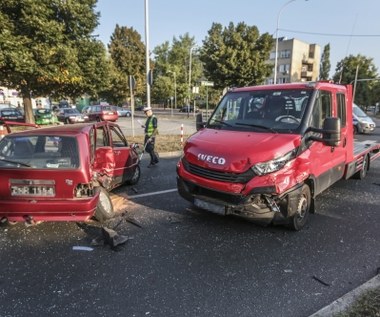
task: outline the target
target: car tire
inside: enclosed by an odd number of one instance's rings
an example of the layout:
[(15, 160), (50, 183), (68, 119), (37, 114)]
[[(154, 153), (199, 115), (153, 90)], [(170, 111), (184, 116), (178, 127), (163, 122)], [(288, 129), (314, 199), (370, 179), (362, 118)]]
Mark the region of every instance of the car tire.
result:
[(137, 184), (140, 178), (141, 174), (141, 172), (140, 165), (137, 165), (133, 174), (132, 178), (129, 181), (125, 182), (129, 185), (133, 185)]
[(131, 117), (131, 113), (128, 112), (126, 115), (126, 117)]
[(298, 231), (302, 229), (306, 224), (308, 220), (310, 212), (311, 200), (311, 194), (309, 186), (305, 183), (302, 187), (301, 191), (297, 205), (297, 210), (295, 215), (291, 218), (288, 226), (293, 230)]
[(115, 215), (114, 209), (113, 206), (112, 201), (108, 192), (105, 188), (101, 187), (97, 187), (95, 190), (100, 193), (99, 194), (99, 201), (98, 201), (95, 213), (95, 217), (99, 222), (103, 222), (114, 217)]

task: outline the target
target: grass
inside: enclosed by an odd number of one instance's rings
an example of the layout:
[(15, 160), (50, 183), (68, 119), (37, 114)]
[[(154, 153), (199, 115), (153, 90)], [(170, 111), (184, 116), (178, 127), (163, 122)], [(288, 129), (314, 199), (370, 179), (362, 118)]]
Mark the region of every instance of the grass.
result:
[[(178, 151), (182, 151), (183, 146), (181, 143), (181, 137), (178, 135), (159, 135), (156, 137), (155, 150), (159, 153)], [(136, 143), (143, 144), (144, 138), (144, 136), (137, 136), (133, 137), (129, 137), (128, 140), (129, 143)], [(184, 143), (189, 136), (190, 135), (184, 135), (183, 138), (183, 143)]]
[(344, 312), (338, 314), (333, 317), (380, 317), (380, 287), (377, 288), (373, 289), (366, 292), (359, 297), (349, 309)]

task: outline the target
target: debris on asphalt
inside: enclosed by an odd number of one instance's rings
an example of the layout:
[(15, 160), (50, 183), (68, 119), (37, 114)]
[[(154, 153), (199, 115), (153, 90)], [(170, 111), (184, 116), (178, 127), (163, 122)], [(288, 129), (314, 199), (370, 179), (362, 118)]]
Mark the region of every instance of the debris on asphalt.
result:
[(325, 286), (330, 286), (330, 284), (325, 282), (319, 278), (313, 275), (312, 278), (320, 283)]
[(136, 188), (132, 187), (132, 189), (137, 195), (138, 191)]
[(129, 217), (127, 217), (126, 216), (125, 221), (134, 225), (140, 228), (143, 228), (142, 225), (133, 218)]
[(126, 243), (129, 239), (127, 236), (120, 235), (115, 231), (111, 229), (104, 227), (102, 229), (102, 233), (105, 243), (109, 245), (112, 248), (110, 249), (114, 249), (118, 246)]
[(73, 246), (72, 250), (73, 249), (75, 251), (93, 251), (94, 249), (90, 247), (84, 246)]
[(178, 219), (174, 219), (170, 216), (169, 215), (168, 220), (169, 222), (173, 224), (181, 223), (182, 222)]

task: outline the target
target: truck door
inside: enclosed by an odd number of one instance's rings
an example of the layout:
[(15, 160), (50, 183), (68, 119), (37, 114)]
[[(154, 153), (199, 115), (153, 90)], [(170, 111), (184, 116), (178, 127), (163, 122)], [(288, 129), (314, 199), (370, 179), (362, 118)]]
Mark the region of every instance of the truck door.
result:
[[(344, 171), (344, 167), (345, 157), (343, 156), (342, 145), (335, 147), (327, 146), (321, 142), (315, 140), (310, 147), (310, 151), (311, 173), (315, 176), (316, 184), (315, 190), (317, 195), (318, 194), (330, 186), (338, 180), (342, 178)], [(310, 122), (310, 126), (315, 128), (322, 129), (324, 120), (325, 118), (333, 116), (336, 112), (333, 107), (333, 94), (331, 91), (319, 90), (317, 93), (313, 107)]]

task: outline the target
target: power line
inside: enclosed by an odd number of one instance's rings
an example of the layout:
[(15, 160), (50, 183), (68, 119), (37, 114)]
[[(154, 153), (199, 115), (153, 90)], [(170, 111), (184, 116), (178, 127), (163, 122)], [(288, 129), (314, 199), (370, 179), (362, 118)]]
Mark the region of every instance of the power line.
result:
[(279, 30), (287, 32), (295, 33), (299, 33), (313, 35), (327, 36), (346, 37), (380, 37), (380, 34), (347, 34), (331, 33), (327, 33), (309, 32), (301, 31), (286, 29), (279, 29)]

